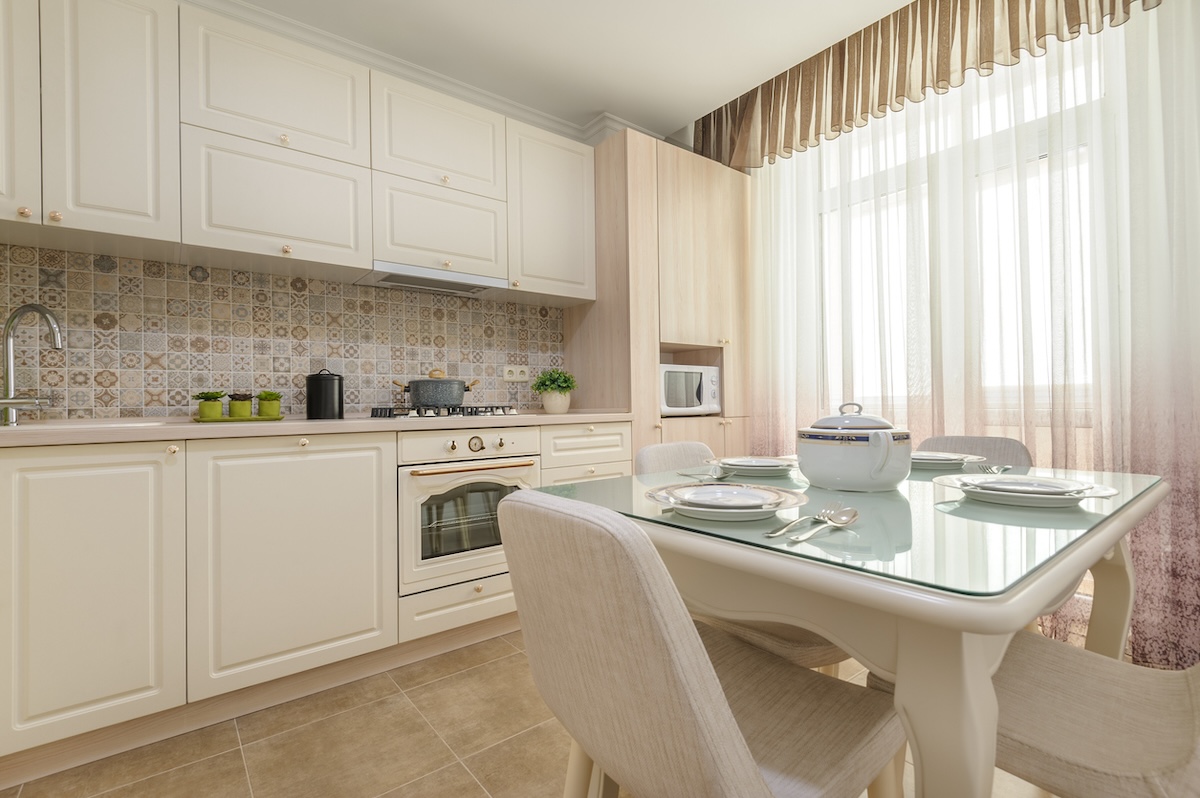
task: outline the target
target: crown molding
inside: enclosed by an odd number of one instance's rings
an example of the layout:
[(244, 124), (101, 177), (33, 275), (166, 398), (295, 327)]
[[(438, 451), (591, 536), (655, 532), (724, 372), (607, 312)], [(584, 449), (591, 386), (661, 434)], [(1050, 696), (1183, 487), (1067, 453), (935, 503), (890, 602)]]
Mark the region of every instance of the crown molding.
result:
[(576, 140), (594, 145), (614, 131), (631, 128), (656, 138), (660, 136), (610, 114), (602, 113), (586, 124), (581, 126), (505, 98), (338, 36), (236, 0), (180, 0), (185, 4), (209, 10), (334, 54), (518, 120)]

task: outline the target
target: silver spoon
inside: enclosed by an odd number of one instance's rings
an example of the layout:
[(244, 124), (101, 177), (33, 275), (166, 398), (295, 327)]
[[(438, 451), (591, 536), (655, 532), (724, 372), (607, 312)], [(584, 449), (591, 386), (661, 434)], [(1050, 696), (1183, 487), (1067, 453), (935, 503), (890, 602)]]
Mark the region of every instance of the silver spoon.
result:
[(820, 524), (802, 533), (790, 536), (788, 541), (795, 542), (804, 542), (818, 533), (829, 528), (842, 528), (854, 523), (859, 519), (859, 513), (855, 508), (848, 507), (830, 515)]
[(842, 507), (839, 502), (831, 502), (814, 514), (800, 517), (789, 522), (778, 529), (765, 533), (763, 537), (772, 538), (781, 536), (802, 523), (816, 520), (827, 521), (830, 516)]

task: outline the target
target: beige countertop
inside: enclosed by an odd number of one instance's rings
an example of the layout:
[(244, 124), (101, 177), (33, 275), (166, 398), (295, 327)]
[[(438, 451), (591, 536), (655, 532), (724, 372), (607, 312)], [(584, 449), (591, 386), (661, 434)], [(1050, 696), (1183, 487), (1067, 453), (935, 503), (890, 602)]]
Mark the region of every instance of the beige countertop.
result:
[(0, 448), (55, 445), (257, 437), (283, 435), (309, 435), (338, 433), (399, 432), (420, 430), (459, 429), (601, 423), (631, 421), (633, 415), (628, 411), (579, 410), (564, 414), (524, 413), (518, 415), (432, 418), (373, 418), (365, 414), (338, 420), (313, 420), (290, 416), (278, 421), (213, 422), (197, 423), (189, 417), (93, 419), (81, 419), (46, 421), (23, 421), (16, 427), (0, 427)]

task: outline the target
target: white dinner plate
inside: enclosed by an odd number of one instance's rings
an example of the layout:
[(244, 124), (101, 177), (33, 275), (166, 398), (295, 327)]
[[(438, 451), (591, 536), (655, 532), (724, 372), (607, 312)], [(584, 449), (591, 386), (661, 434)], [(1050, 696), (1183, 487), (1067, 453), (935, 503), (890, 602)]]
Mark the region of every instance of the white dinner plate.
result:
[(988, 458), (982, 456), (966, 454), (928, 451), (912, 451), (912, 468), (925, 469), (939, 469), (948, 470), (957, 469), (968, 463), (978, 463), (984, 461)]
[(780, 497), (780, 501), (770, 506), (744, 507), (709, 507), (686, 504), (672, 497), (670, 491), (675, 488), (692, 487), (708, 487), (695, 485), (678, 485), (652, 489), (645, 494), (647, 498), (680, 514), (704, 520), (725, 521), (745, 521), (765, 519), (774, 515), (777, 511), (798, 506), (807, 501), (807, 496), (801, 493), (757, 486), (742, 486), (767, 491)]
[[(982, 475), (944, 475), (933, 478), (933, 482), (940, 485), (956, 488), (962, 491), (965, 497), (977, 501), (1004, 505), (1043, 508), (1064, 508), (1075, 507), (1083, 500), (1089, 498), (1107, 498), (1117, 494), (1117, 490), (1111, 487), (1074, 483), (1082, 487), (1073, 493), (1040, 493), (1032, 492), (1024, 493), (978, 487), (971, 482), (984, 476)], [(1059, 482), (1072, 482), (1067, 480), (1055, 480)], [(998, 477), (987, 477), (994, 480)]]
[(676, 503), (693, 507), (705, 507), (727, 509), (746, 509), (776, 507), (784, 501), (786, 495), (776, 489), (732, 483), (702, 483), (670, 486), (663, 488), (663, 493)]
[(1090, 489), (1092, 485), (1072, 480), (1040, 477), (1025, 475), (968, 475), (960, 478), (961, 483), (977, 489), (1010, 493), (1048, 495), (1067, 495)]
[(723, 473), (733, 475), (766, 477), (775, 476), (784, 476), (790, 473), (796, 466), (795, 462), (779, 458), (761, 457), (731, 457), (717, 459), (710, 462), (720, 467)]

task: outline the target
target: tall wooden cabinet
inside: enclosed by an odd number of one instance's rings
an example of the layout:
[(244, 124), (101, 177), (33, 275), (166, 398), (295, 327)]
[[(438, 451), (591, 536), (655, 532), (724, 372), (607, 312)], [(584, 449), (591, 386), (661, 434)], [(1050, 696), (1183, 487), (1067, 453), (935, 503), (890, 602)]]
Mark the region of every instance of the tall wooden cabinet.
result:
[(0, 463), (0, 584), (6, 599), (0, 608), (0, 756), (186, 703), (185, 618), (185, 458), (182, 441), (5, 449)]
[(38, 3), (27, 0), (0, 0), (0, 113), (5, 124), (0, 124), (0, 219), (38, 225), (41, 221), (41, 149), (38, 12)]

